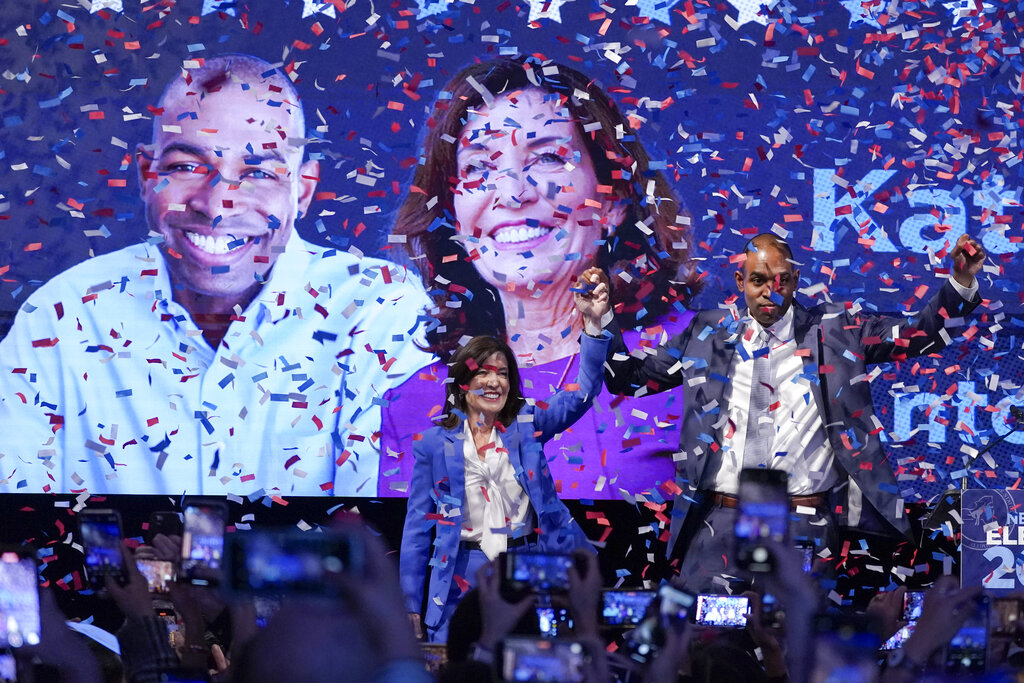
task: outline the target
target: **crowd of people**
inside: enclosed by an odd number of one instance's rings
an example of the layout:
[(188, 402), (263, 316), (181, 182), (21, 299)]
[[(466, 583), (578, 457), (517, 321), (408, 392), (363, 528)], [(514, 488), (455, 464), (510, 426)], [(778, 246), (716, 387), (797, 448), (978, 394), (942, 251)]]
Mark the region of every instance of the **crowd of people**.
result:
[[(41, 637), (38, 643), (15, 649), (22, 680), (101, 681), (444, 681), (820, 681), (1013, 680), (1024, 640), (1024, 621), (993, 610), (988, 630), (1008, 636), (1001, 651), (989, 644), (987, 667), (960, 661), (955, 638), (986, 604), (978, 587), (959, 587), (953, 577), (941, 577), (925, 594), (909, 636), (887, 657), (880, 644), (905, 628), (906, 587), (880, 591), (861, 615), (825, 608), (815, 570), (804, 572), (798, 551), (769, 542), (777, 566), (756, 589), (743, 594), (750, 606), (740, 627), (703, 626), (694, 622), (695, 605), (661, 604), (687, 594), (680, 579), (664, 585), (678, 589), (655, 591), (645, 612), (626, 628), (609, 624), (603, 581), (595, 554), (577, 549), (567, 571), (567, 587), (509, 595), (502, 567), (508, 558), (485, 562), (476, 570), (475, 587), (466, 593), (451, 616), (445, 643), (420, 642), (403, 600), (395, 561), (383, 540), (357, 517), (346, 515), (328, 528), (309, 532), (344, 538), (362, 553), (359, 565), (321, 575), (330, 589), (263, 592), (226, 575), (207, 588), (174, 582), (166, 596), (153, 592), (135, 562), (144, 558), (177, 562), (182, 552), (179, 536), (157, 534), (148, 545), (122, 548), (126, 569), (122, 579), (107, 578), (102, 589), (125, 617), (115, 642), (62, 617), (49, 590), (40, 589)], [(174, 610), (160, 608), (168, 598)], [(550, 609), (555, 620), (541, 616)]]

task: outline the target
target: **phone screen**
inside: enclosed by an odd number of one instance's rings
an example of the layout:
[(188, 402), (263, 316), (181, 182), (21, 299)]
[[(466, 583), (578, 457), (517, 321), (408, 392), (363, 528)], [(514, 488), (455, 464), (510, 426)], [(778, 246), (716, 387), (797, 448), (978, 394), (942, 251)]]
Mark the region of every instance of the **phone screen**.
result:
[(667, 625), (672, 622), (686, 621), (690, 612), (697, 598), (692, 594), (666, 584), (660, 587), (658, 594), (660, 598), (660, 615), (663, 624)]
[(946, 648), (945, 667), (947, 673), (959, 674), (964, 673), (979, 673), (985, 671), (988, 640), (989, 599), (983, 596), (976, 601), (975, 609), (972, 614), (953, 637)]
[(26, 645), (37, 645), (40, 641), (40, 622), (37, 569), (33, 558), (26, 557), (15, 551), (5, 551), (0, 554), (0, 646), (17, 648)]
[(648, 607), (655, 597), (655, 591), (639, 590), (605, 590), (602, 594), (602, 623), (607, 626), (632, 626), (638, 624), (643, 618)]
[(904, 604), (902, 620), (906, 623), (881, 646), (881, 650), (893, 650), (902, 648), (906, 641), (912, 634), (920, 617), (925, 593), (920, 591), (908, 591), (904, 597)]
[(569, 568), (573, 566), (574, 560), (571, 555), (556, 553), (517, 553), (512, 552), (504, 554), (504, 571), (502, 579), (502, 591), (507, 595), (520, 595), (530, 592), (545, 593), (566, 592), (569, 588)]
[(503, 641), (501, 666), (504, 681), (556, 681), (568, 683), (581, 683), (586, 680), (586, 651), (581, 643), (569, 640), (542, 640), (510, 637)]
[(85, 510), (80, 515), (80, 529), (85, 550), (85, 564), (87, 572), (92, 582), (102, 585), (105, 575), (111, 575), (117, 577), (124, 576), (124, 561), (121, 549), (122, 537), (120, 515), (114, 510)]
[(695, 620), (697, 624), (720, 627), (739, 628), (745, 627), (747, 622), (746, 617), (749, 610), (749, 602), (747, 598), (739, 596), (709, 595), (702, 594), (697, 597), (697, 604)]
[(740, 474), (738, 512), (734, 527), (736, 561), (741, 568), (757, 572), (769, 572), (774, 570), (774, 563), (768, 548), (763, 544), (767, 538), (782, 543), (788, 537), (789, 515), (786, 472), (777, 470), (755, 469), (743, 469)]
[(0, 683), (17, 683), (17, 663), (13, 654), (8, 653), (4, 653), (0, 655)]
[(141, 574), (145, 577), (150, 592), (163, 594), (169, 591), (170, 584), (174, 581), (175, 575), (173, 563), (167, 561), (143, 559), (135, 559), (136, 565)]
[(329, 577), (343, 573), (361, 575), (365, 570), (362, 547), (353, 537), (343, 533), (288, 532), (242, 532), (233, 534), (228, 545), (227, 568), (231, 589), (236, 592), (279, 595), (288, 593), (333, 594), (338, 586)]
[(568, 610), (564, 608), (546, 607), (538, 607), (535, 609), (538, 619), (538, 625), (540, 634), (548, 638), (555, 638), (560, 636), (565, 629), (573, 629), (573, 621)]
[(227, 517), (227, 510), (225, 505), (218, 503), (206, 503), (194, 502), (185, 506), (184, 513), (181, 570), (183, 578), (190, 583), (201, 586), (214, 585), (218, 583), (224, 552), (224, 540)]

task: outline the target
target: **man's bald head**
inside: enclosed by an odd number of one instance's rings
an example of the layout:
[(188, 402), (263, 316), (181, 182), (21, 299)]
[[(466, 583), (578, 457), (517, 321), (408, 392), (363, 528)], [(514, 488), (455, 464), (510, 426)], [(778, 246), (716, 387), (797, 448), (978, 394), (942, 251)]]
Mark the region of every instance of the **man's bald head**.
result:
[(773, 248), (779, 251), (787, 260), (792, 261), (794, 258), (793, 253), (788, 243), (772, 233), (761, 233), (747, 241), (743, 251), (749, 256), (755, 254), (760, 250), (767, 248)]
[[(289, 111), (292, 129), (285, 133), (291, 138), (302, 139), (305, 135), (305, 127), (303, 109), (298, 93), (291, 81), (281, 70), (264, 60), (247, 54), (227, 54), (204, 60), (201, 66), (184, 70), (166, 86), (157, 105), (163, 109), (175, 109), (175, 105), (185, 98), (192, 98), (199, 102), (204, 98), (227, 87), (236, 87), (253, 91), (254, 101), (259, 101), (268, 107), (282, 107)], [(153, 140), (157, 138), (164, 124), (170, 123), (157, 116), (154, 120)], [(254, 109), (253, 115), (259, 115)]]

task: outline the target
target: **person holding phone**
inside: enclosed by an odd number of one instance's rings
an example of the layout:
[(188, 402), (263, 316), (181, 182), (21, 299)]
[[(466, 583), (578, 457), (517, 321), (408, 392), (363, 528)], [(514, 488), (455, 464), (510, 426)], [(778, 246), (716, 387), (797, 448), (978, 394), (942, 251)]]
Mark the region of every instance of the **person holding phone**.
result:
[[(421, 610), (428, 640), (444, 642), (452, 612), (478, 568), (507, 550), (538, 549), (563, 552), (590, 547), (586, 537), (558, 495), (542, 447), (552, 437), (574, 424), (588, 409), (601, 388), (602, 367), (611, 337), (603, 331), (599, 310), (608, 305), (609, 289), (593, 267), (581, 275), (575, 297), (576, 306), (586, 322), (581, 341), (581, 366), (575, 389), (559, 391), (544, 402), (524, 400), (516, 356), (503, 340), (487, 336), (475, 337), (456, 352), (450, 367), (446, 395), (447, 412), (439, 425), (425, 432), (414, 446), (415, 461), (401, 550), (401, 580), (410, 614), (419, 626)], [(437, 534), (431, 552), (431, 533)]]
[(681, 333), (645, 353), (630, 354), (618, 333), (609, 350), (606, 386), (615, 394), (651, 393), (683, 386), (685, 395), (668, 552), (681, 560), (680, 571), (690, 590), (719, 592), (736, 577), (732, 565), (733, 526), (737, 516), (740, 471), (751, 467), (786, 471), (791, 506), (799, 510), (790, 535), (814, 540), (818, 552), (835, 540), (837, 523), (909, 538), (911, 533), (896, 479), (878, 435), (882, 428), (873, 411), (866, 366), (940, 351), (979, 302), (977, 278), (986, 256), (982, 244), (965, 234), (950, 246), (951, 278), (936, 285), (915, 319), (868, 315), (852, 304), (824, 304), (809, 310), (793, 302), (801, 277), (792, 248), (775, 234), (765, 233), (752, 238), (742, 250), (734, 281), (747, 307), (701, 311)]

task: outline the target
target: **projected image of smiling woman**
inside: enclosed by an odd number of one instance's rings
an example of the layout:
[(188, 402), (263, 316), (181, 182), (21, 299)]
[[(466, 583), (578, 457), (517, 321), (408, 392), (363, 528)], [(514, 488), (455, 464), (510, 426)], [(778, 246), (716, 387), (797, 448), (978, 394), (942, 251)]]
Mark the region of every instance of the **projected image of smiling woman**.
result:
[(409, 236), (406, 245), (438, 304), (436, 314), (442, 323), (431, 339), (433, 350), (446, 358), (464, 334), (493, 334), (505, 339), (526, 365), (547, 363), (577, 353), (581, 319), (573, 313), (572, 289), (576, 277), (590, 265), (598, 265), (612, 277), (614, 309), (625, 329), (654, 319), (678, 302), (686, 303), (696, 287), (686, 248), (689, 234), (686, 220), (676, 223), (680, 207), (660, 172), (650, 169), (649, 159), (631, 126), (599, 86), (575, 70), (561, 65), (518, 59), (500, 59), (470, 66), (454, 77), (436, 103), (413, 186), (401, 210), (393, 232)]

